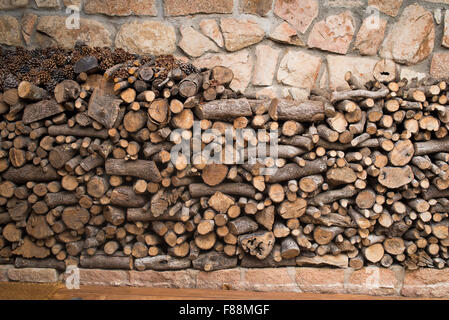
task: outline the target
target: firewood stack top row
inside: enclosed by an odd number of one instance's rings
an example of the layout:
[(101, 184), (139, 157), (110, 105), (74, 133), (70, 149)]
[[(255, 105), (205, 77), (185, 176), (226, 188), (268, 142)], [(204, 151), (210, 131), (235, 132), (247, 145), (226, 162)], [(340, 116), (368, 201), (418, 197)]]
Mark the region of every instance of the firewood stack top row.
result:
[[(98, 56), (86, 54), (78, 57), (72, 66), (74, 77), (43, 88), (31, 79), (18, 82), (16, 88), (4, 88), (0, 96), (0, 136), (0, 263), (13, 263), (18, 267), (48, 267), (64, 270), (69, 264), (87, 268), (175, 270), (193, 268), (209, 271), (231, 267), (326, 266), (359, 268), (373, 264), (385, 267), (400, 263), (410, 269), (421, 267), (444, 268), (449, 260), (449, 135), (449, 112), (446, 81), (428, 78), (409, 81), (398, 78), (395, 64), (383, 59), (373, 70), (375, 81), (364, 84), (348, 71), (345, 78), (352, 90), (341, 91), (313, 90), (309, 101), (245, 97), (229, 89), (234, 74), (227, 68), (218, 66), (208, 70), (201, 70), (170, 57), (148, 58), (135, 57), (100, 71)], [(251, 159), (251, 151), (262, 145), (276, 142), (276, 155)], [(186, 142), (210, 153), (173, 153), (173, 149)], [(223, 159), (224, 150), (243, 148), (240, 162)], [(199, 124), (202, 134), (197, 142), (193, 127)], [(231, 132), (231, 142), (217, 138)], [(264, 174), (266, 168), (276, 168), (273, 174)]]

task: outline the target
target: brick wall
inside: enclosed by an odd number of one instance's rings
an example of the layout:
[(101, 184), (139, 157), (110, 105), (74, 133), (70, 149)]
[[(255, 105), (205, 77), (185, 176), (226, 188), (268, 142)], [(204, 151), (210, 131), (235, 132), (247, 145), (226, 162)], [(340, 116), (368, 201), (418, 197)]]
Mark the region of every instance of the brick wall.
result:
[[(449, 71), (449, 55), (446, 51), (449, 46), (449, 0), (408, 1), (404, 0), (163, 0), (0, 0), (0, 43), (8, 45), (22, 45), (28, 47), (56, 45), (71, 46), (78, 40), (83, 40), (93, 46), (103, 46), (122, 47), (135, 53), (172, 54), (190, 59), (198, 66), (207, 67), (218, 64), (232, 67), (236, 77), (232, 84), (233, 89), (251, 93), (298, 98), (304, 98), (314, 86), (329, 86), (333, 88), (347, 85), (343, 80), (344, 73), (349, 70), (365, 80), (370, 80), (372, 67), (378, 59), (387, 58), (395, 60), (400, 65), (402, 77), (421, 77), (427, 74), (442, 77)], [(70, 6), (81, 7), (79, 28), (68, 29), (75, 15)]]
[[(327, 294), (347, 294), (381, 296), (402, 296), (412, 298), (447, 298), (449, 294), (449, 269), (422, 269), (411, 271), (398, 266), (387, 268), (368, 267), (356, 270), (350, 268), (344, 269), (293, 267), (255, 269), (239, 268), (207, 272), (191, 269), (176, 271), (135, 271), (115, 270), (79, 269), (79, 285), (98, 286), (123, 286), (169, 288), (195, 288), (199, 289), (256, 291), (275, 292), (289, 292)], [(44, 283), (64, 282), (71, 273), (58, 273), (55, 269), (43, 268), (27, 268), (17, 269), (10, 265), (0, 265), (0, 282), (13, 281)]]

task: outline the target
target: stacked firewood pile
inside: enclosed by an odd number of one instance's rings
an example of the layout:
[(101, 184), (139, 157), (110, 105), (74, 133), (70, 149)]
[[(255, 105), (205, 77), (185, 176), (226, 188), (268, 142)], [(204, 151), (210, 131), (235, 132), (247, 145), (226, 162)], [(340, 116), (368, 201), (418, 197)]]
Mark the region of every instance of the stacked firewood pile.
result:
[[(359, 268), (372, 263), (387, 267), (397, 262), (408, 267), (444, 267), (449, 259), (449, 155), (447, 82), (428, 78), (418, 82), (397, 79), (394, 66), (384, 61), (373, 70), (376, 81), (363, 84), (348, 71), (346, 79), (351, 89), (331, 92), (321, 89), (313, 90), (309, 101), (246, 98), (228, 88), (234, 74), (224, 66), (202, 71), (169, 57), (128, 60), (99, 73), (98, 58), (86, 54), (73, 65), (74, 79), (58, 82), (52, 92), (28, 81), (21, 81), (16, 88), (6, 89), (0, 94), (1, 134), (0, 167), (0, 263), (15, 263), (17, 267), (49, 267), (61, 269), (73, 264), (88, 268), (176, 270), (191, 267), (208, 271), (240, 265), (247, 267), (322, 265)], [(216, 137), (231, 132), (231, 147), (244, 147), (243, 161), (210, 161), (205, 153), (172, 153), (174, 147), (195, 144), (194, 126), (197, 122), (203, 133), (196, 142), (202, 151), (211, 148), (220, 156), (229, 145)], [(251, 163), (251, 150), (276, 138), (276, 153)], [(240, 141), (237, 136), (240, 129), (265, 130), (246, 132)], [(262, 173), (268, 167), (277, 169), (271, 175)]]

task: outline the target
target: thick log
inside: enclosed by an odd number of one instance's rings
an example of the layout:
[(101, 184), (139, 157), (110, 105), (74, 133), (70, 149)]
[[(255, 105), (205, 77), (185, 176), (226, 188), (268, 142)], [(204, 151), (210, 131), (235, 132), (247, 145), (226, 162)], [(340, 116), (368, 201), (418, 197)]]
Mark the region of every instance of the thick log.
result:
[(410, 166), (405, 166), (403, 167), (384, 167), (380, 169), (380, 173), (378, 177), (379, 183), (388, 188), (392, 189), (396, 189), (405, 185), (406, 185), (412, 181), (414, 177), (414, 175)]
[(188, 258), (182, 259), (175, 258), (168, 255), (158, 255), (158, 256), (135, 259), (134, 264), (135, 268), (140, 271), (146, 270), (148, 269), (160, 271), (171, 270), (177, 270), (186, 269), (191, 266), (191, 262)]
[(99, 255), (89, 256), (81, 255), (80, 260), (80, 266), (84, 268), (99, 269), (118, 269), (131, 270), (133, 266), (133, 261), (132, 257), (124, 256), (115, 256)]
[(299, 122), (314, 122), (324, 120), (325, 115), (324, 112), (324, 103), (320, 101), (315, 101), (311, 100), (302, 102), (286, 100), (278, 100), (275, 110), (271, 110), (270, 116), (275, 120), (291, 120)]
[(131, 176), (140, 178), (149, 181), (156, 182), (160, 182), (162, 179), (160, 172), (156, 165), (153, 161), (142, 160), (128, 161), (121, 159), (108, 159), (105, 166), (107, 175), (127, 176)]
[(194, 110), (196, 115), (200, 119), (217, 120), (221, 120), (232, 119), (240, 117), (252, 116), (252, 112), (251, 107), (247, 99), (226, 99), (224, 100), (217, 100), (209, 102), (196, 106)]
[(132, 186), (119, 186), (121, 187), (114, 188), (111, 194), (110, 200), (112, 204), (120, 207), (129, 208), (138, 208), (143, 207), (148, 200), (145, 196), (139, 195), (134, 193)]
[(422, 142), (415, 142), (414, 147), (415, 151), (415, 155), (419, 156), (424, 155), (442, 152), (449, 152), (449, 137), (444, 139), (433, 140)]
[(59, 176), (53, 167), (49, 166), (44, 167), (28, 164), (19, 168), (15, 168), (11, 167), (2, 175), (3, 179), (11, 181), (18, 184), (22, 184), (29, 181), (42, 182), (46, 182), (60, 179)]
[(18, 96), (23, 99), (34, 101), (39, 101), (45, 99), (48, 95), (47, 91), (46, 90), (35, 85), (27, 81), (22, 81), (19, 85), (17, 91), (18, 89)]
[(76, 194), (77, 193), (67, 192), (58, 192), (54, 193), (47, 193), (44, 198), (47, 205), (51, 208), (56, 207), (61, 205), (68, 206), (74, 205), (78, 203), (78, 198)]
[(66, 266), (64, 262), (65, 261), (60, 261), (54, 258), (36, 259), (25, 259), (21, 257), (17, 257), (14, 262), (14, 266), (17, 268), (48, 268), (55, 269), (59, 271), (64, 271), (66, 270)]

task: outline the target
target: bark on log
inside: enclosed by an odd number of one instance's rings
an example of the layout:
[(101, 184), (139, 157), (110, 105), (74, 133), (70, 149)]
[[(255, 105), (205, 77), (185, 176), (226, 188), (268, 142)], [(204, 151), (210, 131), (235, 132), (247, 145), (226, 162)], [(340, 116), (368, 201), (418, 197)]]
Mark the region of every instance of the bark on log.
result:
[(160, 182), (162, 179), (160, 172), (156, 165), (153, 161), (142, 160), (128, 161), (120, 159), (108, 159), (105, 166), (107, 175), (127, 176), (131, 176), (140, 178), (149, 181), (156, 182)]

